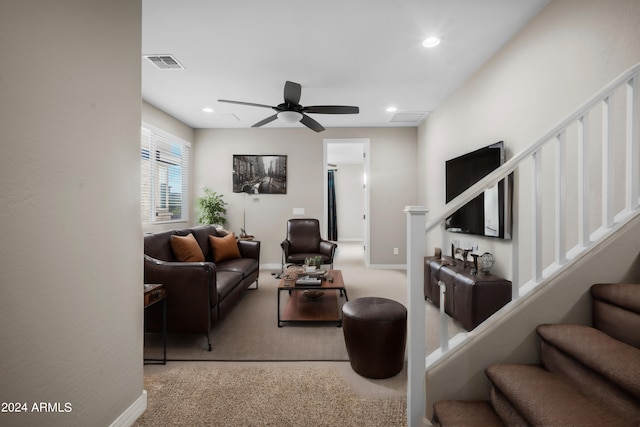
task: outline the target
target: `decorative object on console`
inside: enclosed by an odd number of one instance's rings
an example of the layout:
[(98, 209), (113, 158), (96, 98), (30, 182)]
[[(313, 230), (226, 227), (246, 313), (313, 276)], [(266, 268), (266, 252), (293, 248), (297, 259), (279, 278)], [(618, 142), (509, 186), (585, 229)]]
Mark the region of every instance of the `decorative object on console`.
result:
[(478, 272), (478, 258), (481, 256), (477, 254), (471, 254), (471, 255), (473, 259), (473, 264), (474, 268), (471, 269), (471, 274), (477, 274)]
[(480, 257), (480, 263), (479, 267), (481, 272), (484, 274), (490, 274), (490, 271), (495, 261), (495, 260), (494, 256), (490, 253), (488, 252), (484, 252)]
[(455, 252), (457, 254), (462, 254), (463, 266), (465, 268), (467, 267), (468, 255), (471, 251), (471, 249), (469, 249), (457, 248)]
[[(468, 255), (472, 252), (473, 249), (467, 249), (460, 247), (456, 247), (456, 244), (460, 244), (458, 243), (452, 243), (451, 246), (451, 258), (455, 259), (459, 259), (455, 256), (461, 253), (461, 260), (462, 260), (464, 264), (463, 265), (465, 269), (467, 266), (468, 259)], [(436, 257), (441, 258), (441, 253), (439, 257), (437, 253), (437, 252), (439, 248), (436, 248)]]

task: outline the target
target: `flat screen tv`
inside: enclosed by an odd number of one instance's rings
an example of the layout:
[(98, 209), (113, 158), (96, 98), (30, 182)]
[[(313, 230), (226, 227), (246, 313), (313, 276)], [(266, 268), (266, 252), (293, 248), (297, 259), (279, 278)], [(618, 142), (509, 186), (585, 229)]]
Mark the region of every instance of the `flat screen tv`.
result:
[[(444, 224), (447, 231), (507, 239), (511, 239), (511, 214), (512, 174), (506, 179), (502, 180), (496, 185), (469, 202), (449, 217)], [(501, 141), (446, 161), (445, 166), (446, 204), (501, 165), (505, 162), (505, 155), (504, 142)]]

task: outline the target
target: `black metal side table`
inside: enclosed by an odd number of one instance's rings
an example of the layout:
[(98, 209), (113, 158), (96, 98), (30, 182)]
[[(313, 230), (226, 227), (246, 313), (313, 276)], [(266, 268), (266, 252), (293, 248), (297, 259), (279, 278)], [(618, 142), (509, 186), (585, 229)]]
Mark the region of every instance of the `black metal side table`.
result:
[(150, 307), (162, 301), (162, 319), (163, 325), (162, 329), (163, 341), (163, 359), (144, 359), (144, 364), (159, 364), (166, 365), (166, 357), (167, 339), (166, 335), (167, 329), (167, 318), (166, 314), (167, 306), (167, 294), (162, 284), (144, 284), (144, 307), (145, 311)]

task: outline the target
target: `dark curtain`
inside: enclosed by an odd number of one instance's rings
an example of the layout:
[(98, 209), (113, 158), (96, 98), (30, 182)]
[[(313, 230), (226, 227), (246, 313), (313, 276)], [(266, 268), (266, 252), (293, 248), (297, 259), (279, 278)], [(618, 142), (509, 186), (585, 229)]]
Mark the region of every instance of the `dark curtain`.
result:
[(335, 179), (335, 171), (329, 169), (328, 174), (328, 240), (334, 241), (338, 241), (337, 215), (336, 210)]

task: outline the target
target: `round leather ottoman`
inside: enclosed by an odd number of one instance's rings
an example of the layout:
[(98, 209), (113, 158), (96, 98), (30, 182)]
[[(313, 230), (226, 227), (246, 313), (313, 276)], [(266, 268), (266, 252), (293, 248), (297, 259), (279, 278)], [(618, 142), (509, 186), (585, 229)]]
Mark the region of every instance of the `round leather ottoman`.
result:
[(351, 366), (355, 372), (365, 377), (375, 379), (389, 378), (397, 374), (403, 369), (406, 340), (407, 310), (403, 305), (395, 301), (384, 298), (374, 297), (365, 297), (352, 300), (343, 305), (343, 332)]

